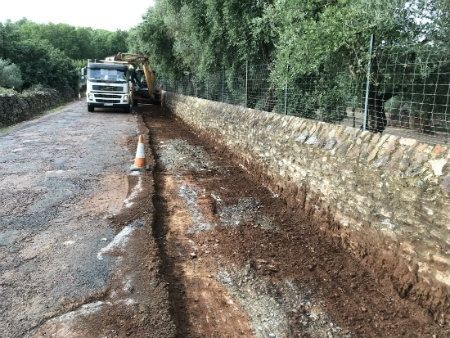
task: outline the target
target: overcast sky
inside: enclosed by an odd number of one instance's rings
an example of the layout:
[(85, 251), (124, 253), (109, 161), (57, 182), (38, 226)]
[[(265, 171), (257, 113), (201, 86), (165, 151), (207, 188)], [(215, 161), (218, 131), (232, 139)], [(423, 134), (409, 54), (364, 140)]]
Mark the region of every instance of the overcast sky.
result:
[(15, 21), (25, 18), (38, 23), (66, 23), (74, 26), (78, 26), (100, 28), (114, 31), (118, 29), (126, 30), (138, 24), (148, 7), (152, 6), (154, 0), (133, 0), (129, 1), (107, 0), (10, 0), (0, 0), (0, 22), (4, 22), (8, 19)]

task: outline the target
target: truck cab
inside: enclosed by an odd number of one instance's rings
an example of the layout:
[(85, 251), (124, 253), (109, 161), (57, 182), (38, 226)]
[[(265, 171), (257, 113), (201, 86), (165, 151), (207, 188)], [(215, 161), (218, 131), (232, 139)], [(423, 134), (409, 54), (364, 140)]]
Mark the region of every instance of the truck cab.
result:
[(111, 61), (88, 60), (87, 67), (83, 69), (83, 73), (86, 78), (86, 95), (88, 111), (93, 112), (96, 107), (104, 107), (121, 108), (130, 113), (132, 105), (130, 93), (130, 89), (128, 65), (123, 63)]

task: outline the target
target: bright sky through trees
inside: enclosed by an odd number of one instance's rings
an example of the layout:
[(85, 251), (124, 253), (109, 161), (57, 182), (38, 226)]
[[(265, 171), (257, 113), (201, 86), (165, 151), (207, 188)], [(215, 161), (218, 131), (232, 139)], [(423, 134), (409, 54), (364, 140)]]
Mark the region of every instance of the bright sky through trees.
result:
[(73, 1), (41, 0), (19, 0), (7, 1), (3, 0), (0, 4), (0, 22), (4, 22), (9, 19), (15, 21), (25, 18), (38, 23), (65, 23), (70, 25), (105, 29), (113, 31), (119, 29), (126, 30), (138, 24), (148, 8), (153, 5), (154, 0), (143, 0), (123, 1), (114, 0), (104, 1), (81, 0)]

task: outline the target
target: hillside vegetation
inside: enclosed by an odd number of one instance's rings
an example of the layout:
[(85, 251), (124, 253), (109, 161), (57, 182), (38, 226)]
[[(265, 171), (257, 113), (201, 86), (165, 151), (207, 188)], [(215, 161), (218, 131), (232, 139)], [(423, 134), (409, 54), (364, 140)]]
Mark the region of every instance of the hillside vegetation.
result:
[(0, 89), (3, 92), (13, 89), (20, 91), (38, 87), (38, 88), (47, 87), (57, 89), (60, 93), (73, 94), (77, 89), (79, 77), (78, 70), (86, 58), (96, 58), (100, 59), (126, 49), (127, 32), (123, 31), (112, 32), (89, 28), (79, 28), (64, 24), (38, 24), (24, 19), (17, 22), (0, 23)]

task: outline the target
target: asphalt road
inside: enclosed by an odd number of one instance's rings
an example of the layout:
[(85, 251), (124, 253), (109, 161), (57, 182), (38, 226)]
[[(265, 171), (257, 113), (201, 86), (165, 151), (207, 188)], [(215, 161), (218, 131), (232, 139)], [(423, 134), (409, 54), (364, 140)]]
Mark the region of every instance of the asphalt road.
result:
[(0, 133), (0, 337), (16, 337), (25, 335), (46, 321), (106, 292), (116, 261), (108, 257), (99, 257), (98, 253), (113, 239), (116, 233), (109, 221), (109, 217), (120, 210), (127, 193), (127, 184), (123, 178), (130, 165), (130, 160), (133, 156), (126, 146), (128, 136), (136, 135), (137, 122), (135, 116), (118, 112), (104, 112), (88, 113), (84, 102), (74, 102), (56, 112), (31, 121), (20, 124), (8, 131)]

